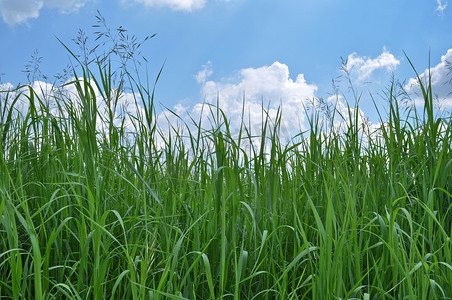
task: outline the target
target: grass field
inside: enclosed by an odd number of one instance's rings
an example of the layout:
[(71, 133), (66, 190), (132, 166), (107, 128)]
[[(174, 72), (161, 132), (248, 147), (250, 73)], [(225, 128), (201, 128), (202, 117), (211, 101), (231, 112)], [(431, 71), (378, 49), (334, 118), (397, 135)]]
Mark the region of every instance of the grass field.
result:
[[(342, 129), (334, 131), (333, 118), (325, 118), (319, 109), (308, 112), (310, 128), (287, 144), (279, 140), (281, 114), (271, 120), (263, 113), (263, 123), (260, 134), (251, 133), (244, 119), (237, 135), (231, 133), (230, 122), (217, 106), (208, 106), (211, 124), (202, 124), (197, 120), (182, 130), (183, 124), (170, 134), (159, 129), (155, 113), (153, 86), (126, 72), (117, 81), (108, 60), (89, 63), (80, 59), (73, 68), (71, 86), (74, 92), (48, 95), (34, 88), (1, 93), (0, 120), (0, 296), (5, 299), (253, 299), (452, 299), (452, 182), (451, 119), (449, 115), (438, 115), (434, 107), (434, 94), (427, 80), (423, 85), (424, 108), (402, 108), (394, 86), (388, 90), (386, 111), (381, 113), (380, 127), (372, 134), (359, 122), (355, 104), (349, 108)], [(115, 112), (126, 83), (142, 103), (137, 115), (115, 118)], [(15, 111), (22, 98), (27, 100), (28, 109), (23, 114)]]

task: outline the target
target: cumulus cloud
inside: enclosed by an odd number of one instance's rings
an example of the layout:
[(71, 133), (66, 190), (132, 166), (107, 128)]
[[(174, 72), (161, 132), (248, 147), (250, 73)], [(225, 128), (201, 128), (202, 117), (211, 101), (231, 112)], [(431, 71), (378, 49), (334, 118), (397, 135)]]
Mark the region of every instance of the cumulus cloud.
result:
[[(437, 103), (444, 108), (452, 108), (452, 49), (449, 49), (446, 54), (441, 57), (441, 62), (435, 66), (429, 69), (427, 69), (419, 76), (424, 86), (427, 86), (430, 72), (432, 89), (435, 98), (438, 102)], [(421, 89), (417, 78), (410, 78), (406, 84), (405, 89), (411, 96), (415, 104), (423, 105), (423, 101)]]
[(279, 107), (282, 111), (282, 129), (290, 130), (293, 129), (303, 129), (305, 115), (304, 110), (304, 106), (307, 100), (314, 97), (317, 90), (317, 86), (313, 84), (308, 84), (305, 79), (303, 74), (298, 74), (294, 81), (290, 76), (289, 67), (286, 65), (275, 61), (272, 65), (255, 68), (250, 68), (242, 69), (239, 73), (239, 78), (232, 82), (223, 82), (207, 81), (202, 88), (202, 92), (207, 102), (214, 103), (218, 95), (220, 102), (221, 108), (229, 115), (232, 121), (239, 120), (242, 113), (243, 98), (245, 100), (244, 104), (245, 116), (248, 116), (251, 129), (259, 129), (262, 122), (262, 106), (267, 109), (269, 117), (274, 121)]
[(439, 15), (443, 15), (444, 14), (444, 10), (446, 9), (448, 4), (447, 1), (437, 0), (436, 0), (437, 4), (437, 6), (435, 10)]
[[(317, 85), (307, 82), (303, 74), (298, 74), (294, 79), (290, 76), (289, 67), (285, 64), (276, 61), (272, 65), (255, 68), (247, 68), (240, 70), (235, 78), (222, 79), (217, 81), (211, 80), (206, 80), (205, 72), (198, 73), (201, 84), (204, 80), (201, 91), (205, 103), (199, 103), (189, 107), (177, 106), (172, 111), (179, 115), (182, 121), (191, 124), (191, 119), (200, 120), (208, 129), (211, 118), (211, 104), (216, 105), (218, 100), (219, 106), (229, 120), (232, 134), (237, 134), (239, 126), (243, 123), (252, 135), (262, 133), (262, 125), (268, 115), (270, 122), (275, 122), (279, 108), (282, 112), (279, 138), (288, 139), (306, 128), (305, 119), (306, 114), (304, 108), (307, 104), (308, 100), (314, 97), (317, 90)], [(174, 125), (178, 118), (169, 111), (164, 111), (160, 117), (164, 116)], [(210, 70), (206, 66), (204, 69)]]
[(82, 7), (83, 7), (88, 0), (0, 0), (0, 12), (5, 23), (12, 26), (18, 24), (27, 22), (30, 19), (35, 19), (39, 17), (40, 10), (44, 8), (58, 9), (62, 13), (70, 13), (75, 12)]
[(357, 80), (362, 82), (369, 79), (374, 73), (376, 71), (380, 69), (386, 69), (386, 71), (391, 71), (395, 69), (401, 62), (395, 58), (394, 55), (385, 49), (384, 49), (382, 55), (381, 53), (378, 57), (373, 59), (368, 57), (362, 56), (358, 56), (357, 52), (354, 52), (348, 56), (345, 67), (357, 76)]
[(143, 5), (151, 7), (156, 6), (167, 6), (174, 10), (190, 11), (198, 9), (203, 8), (207, 0), (132, 0), (138, 3), (145, 4)]

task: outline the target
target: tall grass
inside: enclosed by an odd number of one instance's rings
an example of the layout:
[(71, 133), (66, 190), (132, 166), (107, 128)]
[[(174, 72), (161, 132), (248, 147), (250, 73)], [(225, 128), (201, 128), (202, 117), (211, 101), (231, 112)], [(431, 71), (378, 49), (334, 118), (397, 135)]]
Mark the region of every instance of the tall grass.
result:
[[(231, 133), (230, 122), (218, 106), (210, 106), (211, 125), (195, 120), (187, 128), (176, 127), (167, 134), (158, 127), (154, 107), (154, 87), (125, 71), (117, 82), (110, 60), (83, 61), (73, 54), (72, 80), (64, 85), (74, 87), (75, 93), (54, 93), (51, 106), (46, 95), (30, 87), (20, 93), (2, 91), (0, 117), (0, 201), (0, 294), (2, 299), (220, 299), (450, 299), (452, 295), (451, 195), (452, 191), (451, 119), (434, 115), (432, 84), (421, 84), (425, 106), (423, 112), (412, 110), (402, 114), (395, 90), (391, 88), (387, 94), (388, 112), (380, 117), (381, 125), (377, 136), (365, 135), (358, 119), (357, 106), (349, 107), (346, 126), (340, 133), (323, 121), (318, 111), (308, 114), (310, 130), (301, 134), (298, 142), (282, 143), (278, 136), (282, 114), (272, 121), (265, 114), (258, 146), (245, 150), (243, 145), (256, 143), (256, 138), (242, 120), (238, 137)], [(134, 129), (130, 131), (124, 115), (119, 121), (113, 116), (127, 82), (137, 98), (135, 104), (144, 108), (130, 118)], [(30, 105), (26, 113), (19, 114), (15, 108), (24, 96)], [(108, 109), (107, 113), (98, 111), (101, 103)]]

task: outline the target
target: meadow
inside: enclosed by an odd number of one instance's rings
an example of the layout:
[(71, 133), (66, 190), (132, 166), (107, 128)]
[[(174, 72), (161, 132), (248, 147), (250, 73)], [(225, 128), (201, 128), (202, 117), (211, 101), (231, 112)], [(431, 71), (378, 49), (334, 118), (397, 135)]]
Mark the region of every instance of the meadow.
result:
[[(208, 105), (209, 125), (193, 118), (191, 125), (182, 123), (167, 132), (159, 127), (155, 109), (154, 82), (144, 81), (132, 71), (139, 68), (123, 43), (123, 51), (109, 52), (91, 61), (74, 54), (70, 48), (62, 45), (71, 56), (70, 79), (59, 87), (72, 86), (74, 92), (47, 94), (32, 86), (1, 92), (0, 119), (0, 291), (1, 299), (371, 299), (452, 299), (452, 183), (451, 118), (447, 113), (439, 114), (428, 77), (421, 81), (424, 103), (422, 108), (402, 104), (396, 83), (390, 85), (386, 94), (386, 110), (380, 112), (380, 126), (372, 132), (357, 119), (358, 98), (351, 100), (346, 117), (333, 108), (327, 115), (321, 108), (306, 112), (310, 127), (287, 143), (278, 138), (284, 111), (272, 120), (262, 108), (263, 121), (260, 132), (252, 133), (244, 116), (237, 134), (231, 130), (231, 122), (217, 105)], [(114, 113), (124, 91), (136, 95), (137, 114), (118, 116)], [(339, 117), (346, 121), (341, 130), (334, 130), (333, 120)], [(28, 109), (23, 114), (16, 108), (25, 99)], [(85, 40), (81, 34), (77, 44), (83, 49)], [(127, 36), (119, 31), (119, 39), (128, 40)]]

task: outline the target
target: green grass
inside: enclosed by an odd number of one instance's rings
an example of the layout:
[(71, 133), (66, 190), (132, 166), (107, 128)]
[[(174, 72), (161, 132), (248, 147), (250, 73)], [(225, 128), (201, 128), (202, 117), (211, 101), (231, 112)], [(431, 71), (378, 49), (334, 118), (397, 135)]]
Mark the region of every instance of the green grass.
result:
[[(387, 113), (380, 116), (382, 125), (374, 138), (369, 138), (354, 112), (358, 105), (349, 108), (346, 126), (338, 132), (315, 110), (309, 117), (310, 129), (299, 136), (297, 142), (282, 143), (278, 136), (282, 114), (274, 120), (265, 117), (258, 139), (260, 145), (244, 151), (245, 145), (257, 142), (243, 121), (237, 137), (231, 133), (230, 122), (217, 106), (209, 106), (211, 125), (197, 120), (164, 134), (157, 124), (154, 106), (154, 87), (125, 72), (119, 81), (115, 81), (111, 63), (106, 60), (87, 64), (75, 59), (78, 68), (73, 67), (75, 94), (58, 95), (56, 107), (50, 107), (47, 96), (31, 88), (20, 93), (1, 92), (1, 102), (13, 104), (0, 106), (0, 217), (0, 299), (227, 299), (452, 299), (451, 193), (452, 185), (451, 119), (436, 115), (430, 83), (423, 84), (424, 110), (401, 110), (395, 89), (389, 89)], [(114, 111), (119, 99), (114, 90), (124, 91), (126, 82), (143, 101), (144, 110), (132, 118), (135, 135), (131, 136), (125, 123), (114, 119)], [(18, 114), (15, 109), (20, 97), (26, 97), (30, 107), (26, 113)], [(102, 104), (109, 109), (107, 113), (97, 111)]]

